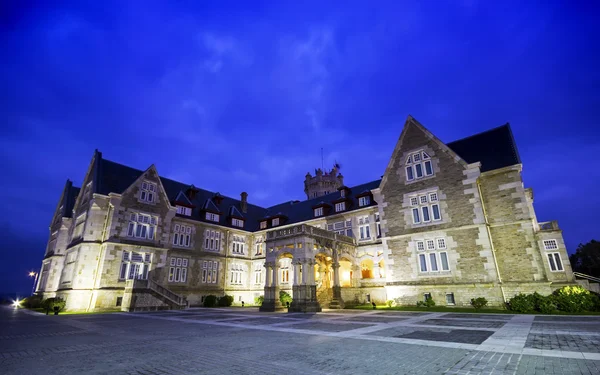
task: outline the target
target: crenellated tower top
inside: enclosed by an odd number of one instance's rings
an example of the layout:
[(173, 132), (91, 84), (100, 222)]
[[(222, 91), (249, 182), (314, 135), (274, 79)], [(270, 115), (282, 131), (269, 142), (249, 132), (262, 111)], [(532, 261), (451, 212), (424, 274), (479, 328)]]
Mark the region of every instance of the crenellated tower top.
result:
[(343, 181), (343, 177), (341, 173), (339, 173), (340, 165), (336, 163), (330, 171), (323, 171), (321, 168), (315, 169), (315, 176), (312, 176), (309, 171), (305, 177), (304, 186), (305, 186), (304, 190), (308, 199), (319, 197), (331, 193), (336, 192), (338, 188), (344, 185)]

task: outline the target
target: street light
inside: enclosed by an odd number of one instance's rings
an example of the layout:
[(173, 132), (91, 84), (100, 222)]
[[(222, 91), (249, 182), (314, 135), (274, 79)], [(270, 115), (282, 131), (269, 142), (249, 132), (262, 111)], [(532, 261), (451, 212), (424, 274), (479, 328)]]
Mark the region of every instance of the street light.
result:
[(32, 288), (32, 296), (35, 292), (35, 288), (37, 280), (38, 274), (37, 272), (31, 271), (29, 273), (29, 277), (33, 277), (34, 279), (34, 280)]

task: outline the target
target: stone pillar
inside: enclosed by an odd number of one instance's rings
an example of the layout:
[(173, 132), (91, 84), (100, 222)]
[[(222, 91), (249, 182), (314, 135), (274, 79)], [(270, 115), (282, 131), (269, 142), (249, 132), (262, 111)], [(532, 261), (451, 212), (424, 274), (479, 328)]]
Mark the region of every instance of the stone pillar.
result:
[(373, 264), (373, 269), (372, 271), (373, 275), (372, 275), (374, 279), (380, 278), (380, 270), (379, 263), (374, 261)]
[(293, 290), (294, 294), (292, 303), (288, 312), (320, 312), (321, 308), (316, 298), (316, 289), (314, 273), (314, 265), (315, 263), (313, 259), (303, 259), (294, 266), (299, 266), (301, 261), (302, 264), (301, 285), (294, 285)]
[(333, 262), (332, 266), (333, 270), (333, 297), (329, 307), (332, 309), (344, 309), (344, 303), (341, 294), (341, 290), (339, 274), (339, 270), (340, 266), (338, 258), (337, 249), (334, 248), (333, 253)]
[(295, 286), (300, 285), (301, 277), (301, 273), (300, 271), (301, 267), (301, 263), (299, 262), (300, 261), (294, 260), (292, 264), (293, 264), (294, 275), (293, 280), (293, 285)]
[(276, 311), (284, 309), (279, 299), (279, 293), (278, 278), (277, 276), (279, 269), (277, 261), (273, 262), (265, 262), (266, 274), (266, 279), (265, 288), (264, 299), (263, 303), (259, 309), (261, 311)]

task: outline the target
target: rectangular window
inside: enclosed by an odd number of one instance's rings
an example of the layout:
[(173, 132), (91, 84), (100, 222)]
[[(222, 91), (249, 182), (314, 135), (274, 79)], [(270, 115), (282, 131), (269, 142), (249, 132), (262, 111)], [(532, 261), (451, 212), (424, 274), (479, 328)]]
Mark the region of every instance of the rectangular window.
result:
[(435, 244), (434, 240), (427, 240), (426, 242), (427, 246), (427, 250), (435, 250)]
[(558, 245), (556, 240), (554, 239), (550, 239), (552, 240), (544, 240), (543, 242), (545, 250), (554, 250), (558, 249)]
[(368, 240), (371, 238), (370, 235), (370, 229), (369, 218), (370, 217), (366, 216), (364, 217), (360, 217), (358, 220), (359, 228), (360, 240)]
[(438, 271), (437, 258), (436, 253), (431, 253), (429, 254), (430, 258), (430, 268), (432, 272), (436, 272)]
[(257, 264), (253, 267), (255, 267), (255, 271), (254, 272), (255, 276), (254, 281), (255, 284), (262, 284), (262, 272), (263, 266), (259, 264)]
[(454, 293), (446, 293), (446, 304), (449, 305), (455, 305)]
[(128, 226), (127, 234), (129, 237), (133, 237), (145, 239), (154, 239), (157, 223), (157, 218), (153, 216), (148, 215), (139, 213), (131, 213), (130, 216), (130, 220)]
[(279, 218), (276, 218), (272, 219), (272, 226), (278, 226), (279, 224)]
[(204, 242), (204, 249), (208, 251), (220, 251), (220, 244), (221, 234), (219, 231), (211, 230), (207, 230), (205, 231)]
[(84, 229), (87, 213), (84, 213), (77, 217), (75, 227), (73, 231), (72, 239), (76, 239), (82, 237)]
[(423, 272), (427, 272), (427, 269), (426, 258), (425, 254), (421, 254), (419, 255), (420, 271)]
[(433, 192), (435, 193), (429, 193), (429, 201), (432, 202), (437, 202), (438, 200), (438, 198), (437, 193)]
[(260, 229), (266, 229), (267, 227), (267, 222), (265, 221), (261, 221), (260, 224)]
[(418, 241), (416, 242), (417, 250), (418, 251), (425, 251), (425, 248), (424, 241)]
[(379, 213), (377, 213), (375, 214), (376, 226), (376, 230), (377, 238), (380, 238), (381, 236), (381, 228), (380, 217)]
[(232, 247), (232, 253), (237, 254), (244, 254), (245, 240), (245, 238), (241, 236), (235, 235), (233, 236)]
[(431, 299), (432, 299), (431, 293), (424, 293), (424, 301), (426, 302)]
[(414, 176), (412, 166), (407, 166), (406, 169), (406, 176), (408, 181), (410, 181), (414, 180)]
[(429, 176), (434, 174), (433, 173), (432, 165), (431, 161), (425, 161), (424, 165), (425, 167), (425, 175)]
[(419, 197), (411, 197), (410, 200), (410, 205), (413, 206), (418, 206), (419, 203), (418, 198)]
[(415, 172), (416, 178), (420, 178), (423, 177), (423, 172), (422, 165), (420, 164), (416, 164), (415, 167)]
[(148, 274), (151, 262), (152, 253), (140, 253), (136, 252), (124, 251), (122, 255), (122, 260), (119, 275), (119, 280), (132, 279), (147, 279)]
[(555, 272), (564, 270), (560, 256), (560, 253), (549, 253), (547, 255), (551, 271)]
[(154, 202), (154, 198), (157, 190), (157, 185), (153, 183), (145, 181), (142, 184), (140, 191), (140, 200), (145, 202), (152, 203)]
[(215, 222), (219, 222), (219, 215), (214, 213), (206, 212), (206, 220), (212, 221)]
[(421, 195), (423, 196), (419, 196), (419, 203), (422, 204), (426, 204), (428, 202), (427, 197), (426, 195)]
[(441, 267), (442, 271), (450, 271), (449, 266), (447, 254), (446, 252), (442, 252), (440, 253)]
[(366, 206), (370, 204), (370, 198), (369, 196), (359, 197), (359, 206)]
[(217, 283), (218, 275), (218, 269), (219, 265), (218, 262), (214, 261), (203, 261), (202, 272), (202, 283), (214, 284)]
[(173, 245), (183, 247), (191, 247), (191, 239), (192, 227), (187, 225), (179, 224), (174, 224), (173, 229), (173, 242), (172, 240)]
[(335, 210), (336, 212), (340, 212), (345, 210), (345, 202), (335, 203)]
[(413, 214), (413, 223), (416, 224), (420, 223), (421, 222), (420, 220), (419, 209), (417, 208), (415, 208), (412, 210)]
[(411, 181), (422, 178), (425, 176), (430, 176), (434, 175), (433, 167), (431, 159), (429, 155), (423, 151), (419, 151), (418, 153), (415, 153), (409, 156), (406, 161), (406, 180)]
[(440, 210), (439, 209), (439, 205), (435, 204), (431, 206), (433, 216), (433, 220), (438, 221), (436, 220), (441, 220)]
[(423, 206), (422, 208), (423, 218), (423, 222), (428, 222), (430, 221), (429, 208), (428, 206)]
[(437, 248), (440, 249), (446, 249), (446, 243), (444, 238), (438, 238), (437, 241)]
[(323, 207), (319, 207), (314, 209), (314, 216), (316, 217), (323, 216)]
[(181, 215), (190, 216), (191, 216), (192, 212), (191, 208), (177, 205), (176, 208), (177, 209), (176, 213)]
[(244, 226), (244, 221), (239, 219), (233, 218), (232, 219), (232, 225), (238, 227), (243, 228)]

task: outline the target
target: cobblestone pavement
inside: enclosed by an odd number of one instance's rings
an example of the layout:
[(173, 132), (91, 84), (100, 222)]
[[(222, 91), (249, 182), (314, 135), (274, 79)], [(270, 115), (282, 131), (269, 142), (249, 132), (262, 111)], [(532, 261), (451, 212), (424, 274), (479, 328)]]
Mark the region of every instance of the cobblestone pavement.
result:
[(319, 314), (283, 313), (260, 313), (255, 308), (205, 309), (165, 312), (46, 316), (28, 311), (0, 307), (0, 370), (4, 374), (323, 374), (600, 374), (600, 317), (561, 317), (521, 315), (418, 313), (390, 311), (327, 311)]

